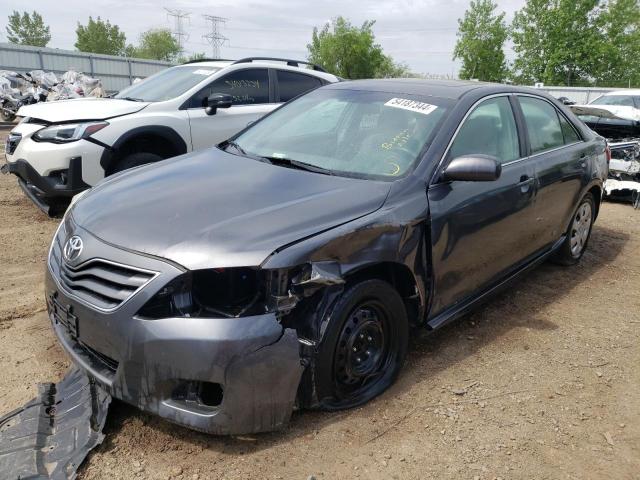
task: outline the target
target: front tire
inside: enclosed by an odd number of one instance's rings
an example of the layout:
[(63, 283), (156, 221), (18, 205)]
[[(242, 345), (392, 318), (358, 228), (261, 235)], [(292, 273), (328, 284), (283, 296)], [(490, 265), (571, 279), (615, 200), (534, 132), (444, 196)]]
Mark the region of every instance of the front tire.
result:
[(110, 174), (116, 173), (136, 167), (151, 163), (157, 162), (163, 159), (162, 157), (156, 154), (144, 152), (134, 153), (126, 156), (118, 161), (114, 167), (109, 173)]
[(582, 199), (576, 212), (566, 233), (566, 239), (554, 257), (553, 260), (557, 263), (568, 266), (577, 264), (586, 250), (595, 218), (595, 202), (591, 193), (587, 193)]
[(404, 303), (398, 292), (389, 283), (379, 280), (369, 280), (353, 285), (346, 289), (331, 313), (324, 339), (320, 345), (317, 357), (314, 379), (315, 387), (321, 408), (328, 410), (335, 410), (355, 407), (365, 403), (383, 392), (395, 381), (406, 357), (408, 342), (408, 320)]

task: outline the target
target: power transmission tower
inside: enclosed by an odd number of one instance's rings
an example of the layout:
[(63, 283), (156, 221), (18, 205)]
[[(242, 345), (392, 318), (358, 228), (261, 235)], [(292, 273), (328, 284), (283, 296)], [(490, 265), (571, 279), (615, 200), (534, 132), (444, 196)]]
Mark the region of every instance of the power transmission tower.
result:
[(184, 49), (184, 43), (189, 39), (189, 34), (185, 32), (185, 20), (189, 23), (189, 17), (190, 13), (182, 10), (165, 8), (168, 18), (173, 19), (174, 27), (172, 33), (176, 39), (178, 43), (180, 49), (180, 53), (182, 53)]
[(226, 23), (227, 19), (222, 17), (210, 15), (203, 15), (206, 21), (210, 23), (210, 33), (202, 36), (204, 37), (212, 47), (212, 58), (217, 59), (221, 57), (220, 47), (229, 39), (220, 33), (220, 26)]

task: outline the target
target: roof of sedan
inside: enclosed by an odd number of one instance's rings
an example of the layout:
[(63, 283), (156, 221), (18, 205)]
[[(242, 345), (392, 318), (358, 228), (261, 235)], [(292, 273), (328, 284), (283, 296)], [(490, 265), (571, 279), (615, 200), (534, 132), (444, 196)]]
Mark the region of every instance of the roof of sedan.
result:
[(351, 89), (364, 90), (379, 91), (391, 93), (401, 93), (419, 95), (427, 95), (437, 97), (453, 99), (458, 99), (471, 90), (480, 89), (492, 89), (510, 91), (521, 91), (524, 89), (517, 89), (508, 85), (471, 81), (449, 80), (430, 80), (409, 78), (407, 79), (386, 79), (358, 80), (342, 82), (324, 87), (325, 88)]

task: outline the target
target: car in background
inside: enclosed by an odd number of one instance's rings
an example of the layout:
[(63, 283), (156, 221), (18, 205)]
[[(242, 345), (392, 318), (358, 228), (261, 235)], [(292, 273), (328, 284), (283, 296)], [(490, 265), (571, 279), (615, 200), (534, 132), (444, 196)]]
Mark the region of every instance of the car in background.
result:
[(24, 193), (47, 213), (54, 214), (64, 211), (71, 197), (94, 185), (106, 176), (134, 167), (212, 146), (230, 137), (281, 104), (307, 91), (340, 80), (317, 66), (301, 61), (260, 57), (253, 57), (235, 61), (197, 61), (166, 69), (105, 99), (87, 98), (23, 106), (17, 114), (24, 118), (10, 133), (6, 142), (6, 162), (2, 172), (15, 174)]
[(607, 139), (611, 154), (609, 178), (605, 185), (605, 193), (613, 198), (630, 201), (635, 208), (640, 208), (640, 90), (629, 89), (618, 91), (608, 92), (587, 105), (574, 105), (570, 107), (583, 122), (594, 131)]
[(73, 362), (119, 399), (183, 425), (214, 434), (236, 434), (277, 429), (286, 426), (294, 406), (332, 410), (359, 406), (385, 391), (397, 378), (406, 357), (410, 327), (438, 329), (481, 303), (547, 257), (567, 266), (577, 263), (584, 254), (599, 209), (607, 166), (605, 140), (590, 130), (559, 102), (539, 91), (500, 85), (407, 79), (344, 82), (327, 85), (295, 99), (215, 148), (125, 172), (76, 197), (53, 239), (48, 259), (45, 291), (52, 328)]

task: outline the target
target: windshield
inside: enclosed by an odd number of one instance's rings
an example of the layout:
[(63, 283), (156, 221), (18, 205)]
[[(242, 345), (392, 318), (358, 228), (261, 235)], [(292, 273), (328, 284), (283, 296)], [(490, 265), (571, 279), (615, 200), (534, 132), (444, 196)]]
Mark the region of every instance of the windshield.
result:
[(420, 153), (435, 133), (446, 111), (446, 100), (429, 97), (371, 91), (362, 91), (342, 89), (319, 89), (301, 97), (278, 110), (243, 133), (232, 143), (240, 151), (248, 156), (257, 156), (278, 161), (288, 160), (306, 164), (335, 174), (365, 178), (392, 179), (402, 176), (414, 165)]
[(625, 106), (636, 107), (636, 105), (640, 106), (640, 96), (622, 95), (604, 95), (591, 102), (592, 105), (600, 105), (621, 106)]
[(181, 95), (204, 80), (221, 69), (216, 67), (200, 66), (194, 65), (192, 66), (184, 66), (169, 68), (151, 76), (140, 82), (124, 89), (117, 94), (114, 98), (118, 98), (149, 102), (155, 102), (169, 100)]

